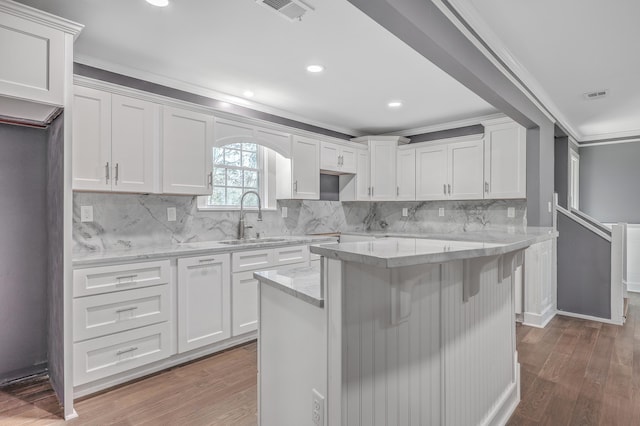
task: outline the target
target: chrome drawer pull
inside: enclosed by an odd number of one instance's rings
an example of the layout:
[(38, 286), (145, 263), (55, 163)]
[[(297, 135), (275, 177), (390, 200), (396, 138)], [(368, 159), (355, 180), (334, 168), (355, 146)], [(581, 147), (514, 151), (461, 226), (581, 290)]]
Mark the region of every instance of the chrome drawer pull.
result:
[(215, 258), (208, 258), (206, 259), (200, 259), (199, 261), (200, 263), (211, 262), (215, 261)]
[(139, 275), (135, 274), (133, 275), (122, 276), (116, 277), (117, 280), (130, 279), (136, 278)]
[(134, 310), (139, 308), (136, 306), (132, 307), (124, 308), (116, 310), (116, 313), (120, 313)]
[(124, 350), (121, 350), (116, 353), (116, 355), (120, 355), (131, 352), (135, 351), (139, 348), (136, 347), (132, 347)]

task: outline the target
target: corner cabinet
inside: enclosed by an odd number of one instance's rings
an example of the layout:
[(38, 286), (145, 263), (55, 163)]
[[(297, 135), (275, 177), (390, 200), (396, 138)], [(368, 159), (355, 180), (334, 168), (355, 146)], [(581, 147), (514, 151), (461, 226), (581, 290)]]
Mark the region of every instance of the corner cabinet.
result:
[(498, 199), (526, 198), (526, 129), (508, 118), (487, 121), (482, 123), (485, 127), (484, 151), (485, 161), (485, 198)]
[(277, 184), (277, 199), (299, 199), (320, 200), (320, 141), (315, 139), (299, 136), (293, 136), (291, 148), (291, 158), (288, 159), (278, 155), (276, 176)]
[(165, 106), (163, 110), (163, 128), (162, 147), (163, 159), (162, 164), (163, 192), (170, 194), (210, 195), (212, 190), (213, 151), (214, 141), (214, 116), (201, 112)]
[(178, 352), (182, 353), (227, 339), (231, 336), (231, 311), (230, 254), (218, 254), (214, 255), (184, 258), (178, 259)]
[(158, 177), (158, 157), (160, 106), (154, 103), (138, 99), (113, 94), (99, 90), (75, 85), (74, 95), (73, 146), (73, 190), (90, 190), (145, 193), (159, 192)]
[(320, 169), (324, 172), (330, 174), (351, 174), (356, 173), (356, 150), (357, 149), (341, 145), (322, 141), (320, 147)]

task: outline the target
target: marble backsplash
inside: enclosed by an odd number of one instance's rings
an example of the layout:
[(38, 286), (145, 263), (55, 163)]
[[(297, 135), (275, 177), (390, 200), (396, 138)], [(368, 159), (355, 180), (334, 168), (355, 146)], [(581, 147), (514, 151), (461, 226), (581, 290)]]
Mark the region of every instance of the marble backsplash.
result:
[[(475, 231), (512, 227), (518, 228), (526, 226), (526, 200), (431, 201), (417, 202), (355, 202), (286, 200), (278, 202), (277, 210), (263, 212), (263, 221), (258, 223), (256, 212), (247, 212), (246, 224), (254, 227), (247, 230), (247, 237), (254, 237), (257, 232), (263, 236), (286, 235), (300, 235), (318, 233), (357, 231), (376, 231), (441, 233)], [(239, 211), (198, 211), (196, 197), (187, 196), (89, 193), (74, 192), (73, 226), (74, 253), (97, 252), (134, 247), (169, 245), (184, 242), (228, 239), (237, 238)], [(93, 206), (94, 222), (80, 222), (80, 206)], [(172, 222), (167, 221), (167, 207), (176, 207), (177, 220)], [(514, 207), (515, 217), (507, 218), (507, 207)], [(281, 207), (287, 207), (288, 213), (287, 218), (281, 218)], [(402, 217), (402, 208), (408, 208), (408, 216)], [(445, 216), (439, 216), (439, 208), (445, 208)]]

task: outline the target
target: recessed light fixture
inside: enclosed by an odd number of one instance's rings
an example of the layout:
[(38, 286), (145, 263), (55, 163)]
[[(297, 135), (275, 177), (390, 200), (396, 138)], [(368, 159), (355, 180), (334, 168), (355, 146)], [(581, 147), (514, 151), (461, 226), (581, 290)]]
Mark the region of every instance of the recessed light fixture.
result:
[(243, 93), (244, 96), (248, 98), (252, 98), (254, 96), (254, 92), (250, 90), (245, 90)]
[(169, 5), (169, 0), (146, 0), (148, 3), (154, 6), (161, 7), (165, 7)]
[(402, 106), (402, 102), (400, 101), (392, 101), (387, 104), (389, 108), (398, 108)]
[(315, 73), (319, 73), (323, 71), (324, 71), (324, 67), (321, 65), (313, 64), (315, 65), (310, 65), (306, 68), (308, 72)]

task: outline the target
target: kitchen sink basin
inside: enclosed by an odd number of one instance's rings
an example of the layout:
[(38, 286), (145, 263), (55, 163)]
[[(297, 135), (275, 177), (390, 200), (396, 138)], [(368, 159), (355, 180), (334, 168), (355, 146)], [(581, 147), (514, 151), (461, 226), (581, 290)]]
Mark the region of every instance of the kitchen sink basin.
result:
[(248, 239), (228, 240), (218, 241), (219, 244), (235, 245), (250, 244), (268, 243), (275, 242), (282, 242), (287, 240), (284, 238), (256, 238), (252, 239)]

